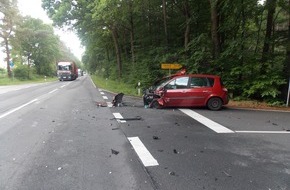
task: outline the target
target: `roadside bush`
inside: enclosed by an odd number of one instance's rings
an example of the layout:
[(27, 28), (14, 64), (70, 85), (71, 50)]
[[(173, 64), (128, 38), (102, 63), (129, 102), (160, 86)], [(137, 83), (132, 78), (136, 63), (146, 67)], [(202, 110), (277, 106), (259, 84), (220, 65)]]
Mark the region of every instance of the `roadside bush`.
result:
[(14, 73), (14, 77), (20, 80), (27, 80), (32, 79), (33, 70), (31, 67), (30, 69), (26, 66), (28, 65), (19, 65), (21, 66), (17, 66), (13, 71)]

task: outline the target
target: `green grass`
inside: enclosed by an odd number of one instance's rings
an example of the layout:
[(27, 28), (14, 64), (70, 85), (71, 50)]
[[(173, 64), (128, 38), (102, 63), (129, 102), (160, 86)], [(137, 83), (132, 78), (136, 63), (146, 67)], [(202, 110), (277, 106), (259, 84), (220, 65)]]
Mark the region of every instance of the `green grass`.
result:
[(119, 81), (116, 81), (108, 79), (107, 80), (101, 77), (95, 75), (91, 75), (91, 77), (93, 81), (98, 88), (100, 88), (116, 93), (121, 93), (121, 92), (125, 94), (126, 95), (138, 96), (138, 89), (131, 85), (126, 84)]
[(9, 85), (15, 85), (24, 84), (33, 83), (37, 83), (50, 82), (59, 80), (55, 77), (47, 77), (45, 81), (44, 77), (39, 77), (29, 80), (20, 80), (16, 78), (11, 79), (13, 78), (4, 77), (0, 77), (0, 86)]

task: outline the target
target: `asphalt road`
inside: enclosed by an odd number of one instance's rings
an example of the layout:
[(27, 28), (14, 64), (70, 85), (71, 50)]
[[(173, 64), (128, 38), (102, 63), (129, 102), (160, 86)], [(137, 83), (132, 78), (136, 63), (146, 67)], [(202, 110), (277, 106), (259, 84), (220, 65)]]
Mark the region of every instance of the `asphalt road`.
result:
[(6, 87), (0, 87), (0, 190), (34, 190), (38, 189), (49, 190), (53, 189), (58, 190), (67, 189), (71, 190), (120, 189), (162, 189), (166, 190), (177, 189), (212, 189), (223, 190), (246, 189), (285, 190), (290, 189), (290, 112), (243, 110), (226, 108), (220, 111), (210, 111), (204, 108), (188, 109), (145, 109), (141, 99), (127, 96), (123, 97), (123, 105), (119, 107), (111, 107), (110, 103), (115, 95), (95, 87), (87, 75), (72, 82), (56, 82), (37, 85)]

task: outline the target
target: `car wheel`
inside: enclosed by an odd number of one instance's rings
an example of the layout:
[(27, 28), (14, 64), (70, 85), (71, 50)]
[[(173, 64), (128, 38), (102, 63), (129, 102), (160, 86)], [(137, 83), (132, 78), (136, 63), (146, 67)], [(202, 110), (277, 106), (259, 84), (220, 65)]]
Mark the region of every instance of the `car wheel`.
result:
[(209, 109), (215, 111), (220, 110), (222, 107), (222, 101), (221, 99), (217, 97), (212, 97), (214, 98), (209, 99), (207, 103), (208, 110)]
[(153, 100), (151, 104), (150, 105), (151, 108), (160, 109), (161, 107), (157, 100)]

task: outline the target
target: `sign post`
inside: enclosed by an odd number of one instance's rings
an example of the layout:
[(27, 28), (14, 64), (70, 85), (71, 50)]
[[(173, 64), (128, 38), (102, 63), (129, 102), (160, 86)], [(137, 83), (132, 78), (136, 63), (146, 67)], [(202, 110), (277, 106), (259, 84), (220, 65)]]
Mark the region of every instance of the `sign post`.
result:
[(289, 103), (289, 99), (290, 89), (290, 77), (288, 83), (289, 83), (288, 90), (287, 99), (286, 103), (286, 107), (288, 107)]
[(141, 91), (140, 87), (141, 83), (140, 80), (137, 85), (138, 85), (138, 94), (140, 97)]

